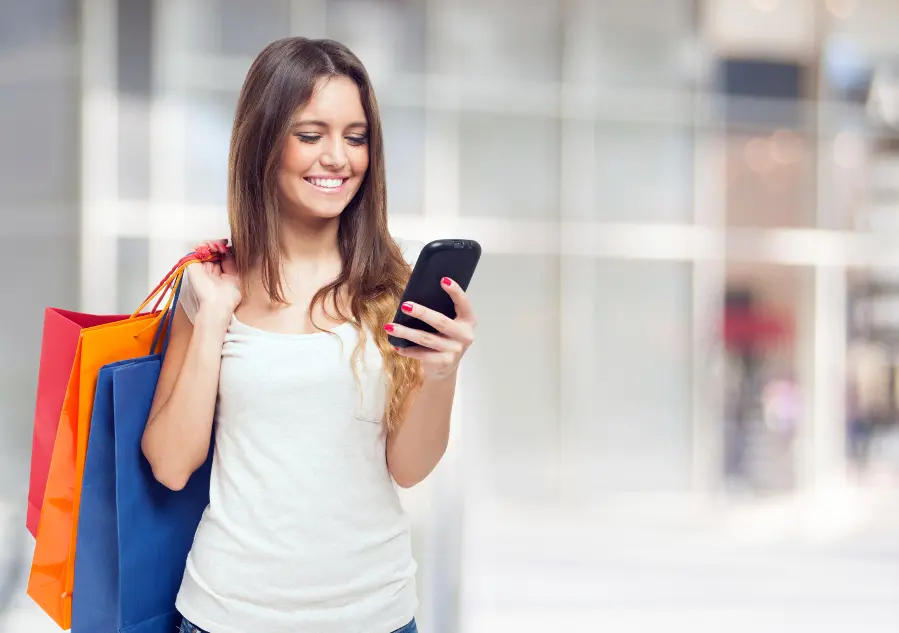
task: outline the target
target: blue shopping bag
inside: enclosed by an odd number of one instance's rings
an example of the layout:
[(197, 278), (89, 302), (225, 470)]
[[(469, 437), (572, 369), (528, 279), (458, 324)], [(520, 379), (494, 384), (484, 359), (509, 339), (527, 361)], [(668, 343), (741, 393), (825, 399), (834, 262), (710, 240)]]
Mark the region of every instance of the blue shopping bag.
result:
[(160, 353), (104, 366), (99, 374), (82, 489), (82, 502), (77, 535), (71, 633), (171, 633), (177, 629), (179, 617), (175, 609), (175, 600), (196, 529), (208, 503), (212, 448), (206, 462), (192, 477), (183, 490), (174, 492), (159, 484), (141, 450), (141, 438), (148, 419), (180, 291), (179, 278)]
[(114, 502), (116, 494), (114, 413), (113, 406), (113, 370), (136, 361), (127, 360), (102, 367), (98, 375), (82, 490), (82, 511), (79, 516), (76, 546), (75, 575), (77, 590), (73, 591), (72, 612), (72, 633), (95, 631), (101, 633), (117, 631), (118, 575), (117, 519)]

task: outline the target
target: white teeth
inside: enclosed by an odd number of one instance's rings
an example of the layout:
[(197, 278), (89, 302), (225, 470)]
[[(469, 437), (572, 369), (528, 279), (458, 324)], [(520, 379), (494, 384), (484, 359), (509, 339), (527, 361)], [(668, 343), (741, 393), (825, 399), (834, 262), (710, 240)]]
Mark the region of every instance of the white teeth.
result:
[(336, 188), (343, 184), (344, 180), (342, 179), (333, 179), (311, 178), (310, 180), (312, 184), (319, 187), (326, 188)]

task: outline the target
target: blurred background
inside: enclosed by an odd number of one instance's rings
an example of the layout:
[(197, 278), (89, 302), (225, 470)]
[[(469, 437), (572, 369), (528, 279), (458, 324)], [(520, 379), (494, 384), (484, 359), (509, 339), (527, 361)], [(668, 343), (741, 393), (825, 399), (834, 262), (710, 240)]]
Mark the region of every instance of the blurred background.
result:
[(92, 312), (130, 312), (192, 243), (229, 235), (224, 207), (228, 141), (236, 97), (252, 58), (271, 40), (290, 35), (337, 38), (359, 54), (375, 82), (385, 128), (392, 233), (421, 241), (456, 236), (480, 240), (485, 252), (470, 291), (480, 316), (479, 339), (464, 362), (450, 450), (431, 478), (403, 496), (413, 520), (421, 597), (420, 628), (430, 633), (579, 631), (896, 632), (899, 605), (899, 1), (878, 0), (0, 0), (0, 259), (4, 272), (0, 383), (0, 632), (43, 633), (56, 628), (23, 594), (33, 541), (23, 528), (43, 308), (49, 305)]

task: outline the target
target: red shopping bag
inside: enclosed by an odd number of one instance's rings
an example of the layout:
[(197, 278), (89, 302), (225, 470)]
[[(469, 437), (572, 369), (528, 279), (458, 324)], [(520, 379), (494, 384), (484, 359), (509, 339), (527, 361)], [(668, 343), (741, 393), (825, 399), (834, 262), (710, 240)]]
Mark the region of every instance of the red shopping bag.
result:
[(73, 312), (56, 308), (47, 308), (45, 312), (34, 422), (31, 462), (31, 467), (26, 524), (29, 533), (36, 536), (58, 424), (80, 334), (83, 329), (125, 319), (129, 315), (96, 315)]

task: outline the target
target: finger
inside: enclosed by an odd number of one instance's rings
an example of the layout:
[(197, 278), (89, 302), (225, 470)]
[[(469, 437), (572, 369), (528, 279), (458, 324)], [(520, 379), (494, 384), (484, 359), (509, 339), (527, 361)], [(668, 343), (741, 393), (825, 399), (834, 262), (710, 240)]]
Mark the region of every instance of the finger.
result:
[(443, 352), (439, 352), (434, 350), (420, 347), (410, 347), (404, 348), (398, 347), (394, 347), (395, 351), (402, 356), (422, 361), (438, 361)]
[(213, 243), (208, 241), (197, 243), (193, 250), (195, 254), (199, 259), (203, 260), (208, 259), (211, 255), (217, 251)]
[(434, 310), (413, 302), (404, 302), (401, 307), (403, 312), (430, 325), (443, 334), (451, 338), (458, 338), (461, 333), (461, 325), (456, 323), (454, 320), (441, 313)]
[(456, 309), (457, 319), (474, 324), (475, 319), (474, 311), (465, 291), (453, 280), (444, 276), (441, 280), (441, 286), (444, 290), (452, 299)]
[(198, 244), (194, 249), (201, 252), (206, 251), (212, 253), (219, 252), (219, 242), (212, 240), (207, 240)]
[(398, 338), (402, 338), (422, 346), (426, 348), (440, 352), (451, 352), (456, 353), (461, 352), (461, 344), (456, 341), (440, 335), (419, 330), (398, 324), (392, 323), (385, 324), (385, 330)]
[(237, 269), (235, 256), (231, 252), (226, 252), (222, 260), (221, 265), (221, 269), (224, 274), (233, 275), (237, 275), (238, 271)]
[(204, 262), (202, 265), (205, 273), (210, 276), (214, 277), (220, 275), (220, 265), (216, 262)]

